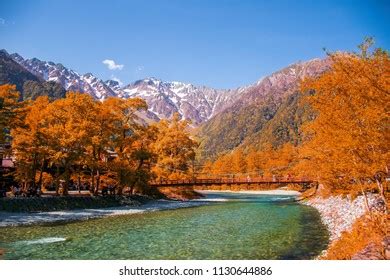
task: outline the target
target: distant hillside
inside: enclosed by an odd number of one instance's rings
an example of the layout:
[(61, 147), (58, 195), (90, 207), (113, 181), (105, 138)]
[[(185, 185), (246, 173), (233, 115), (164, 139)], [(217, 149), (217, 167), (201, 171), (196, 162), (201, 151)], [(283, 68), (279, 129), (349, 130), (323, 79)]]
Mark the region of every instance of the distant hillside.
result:
[(248, 88), (245, 92), (241, 94), (240, 98), (230, 106), (215, 116), (199, 128), (198, 135), (201, 140), (200, 148), (202, 157), (214, 157), (219, 154), (229, 151), (240, 146), (245, 149), (253, 147), (258, 149), (265, 145), (269, 144), (275, 147), (279, 146), (287, 142), (295, 142), (299, 141), (299, 127), (305, 119), (305, 109), (298, 106), (299, 100), (298, 87), (300, 80), (307, 76), (315, 76), (321, 73), (327, 69), (330, 61), (326, 60), (315, 59), (307, 62), (294, 64), (287, 67), (263, 79), (253, 86)]
[(43, 61), (37, 58), (25, 59), (20, 55), (15, 53), (10, 55), (13, 59), (26, 69), (37, 76), (46, 81), (50, 81), (58, 83), (68, 91), (74, 91), (88, 94), (97, 99), (104, 99), (111, 96), (117, 96), (106, 83), (96, 77), (91, 73), (87, 73), (82, 76), (75, 71), (66, 67), (60, 63), (56, 63), (49, 61)]
[(44, 82), (40, 79), (14, 61), (5, 50), (0, 50), (0, 84), (4, 84), (8, 83), (15, 84), (18, 90), (21, 91), (23, 90), (23, 86), (26, 81)]
[(253, 148), (258, 151), (267, 145), (271, 145), (274, 147), (279, 147), (285, 143), (289, 142), (295, 145), (299, 143), (301, 140), (300, 128), (302, 124), (306, 122), (311, 115), (309, 109), (300, 105), (300, 100), (304, 96), (297, 92), (295, 92), (286, 97), (282, 102), (278, 108), (272, 119), (265, 123), (261, 130), (255, 132), (247, 136), (241, 144), (240, 147), (246, 150)]
[(13, 60), (9, 54), (4, 50), (0, 50), (0, 85), (5, 84), (14, 84), (21, 93), (23, 99), (34, 99), (39, 96), (46, 95), (53, 99), (61, 98), (65, 96), (66, 93), (64, 88), (57, 83), (53, 82), (46, 82), (42, 79), (35, 75), (30, 72)]

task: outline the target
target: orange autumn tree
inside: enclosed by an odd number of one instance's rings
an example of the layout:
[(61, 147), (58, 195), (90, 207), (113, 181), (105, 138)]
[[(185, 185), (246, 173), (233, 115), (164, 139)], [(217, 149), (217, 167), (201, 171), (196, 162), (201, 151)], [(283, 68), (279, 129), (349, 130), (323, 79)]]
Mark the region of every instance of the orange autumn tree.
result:
[(292, 143), (287, 143), (277, 149), (275, 149), (270, 146), (267, 146), (262, 150), (258, 152), (261, 164), (260, 167), (264, 172), (266, 176), (286, 176), (294, 174), (293, 168), (297, 162), (297, 149)]
[(263, 170), (261, 168), (261, 161), (262, 159), (260, 155), (256, 150), (252, 148), (252, 149), (249, 150), (246, 156), (246, 162), (247, 172), (256, 177), (259, 176), (263, 174)]
[(48, 152), (49, 154), (48, 159), (49, 163), (52, 167), (56, 168), (55, 177), (56, 188), (58, 193), (59, 180), (64, 180), (63, 193), (67, 194), (68, 189), (74, 167), (79, 162), (81, 158), (86, 156), (86, 147), (91, 139), (91, 134), (94, 130), (92, 129), (95, 101), (91, 96), (84, 94), (68, 92), (66, 98), (56, 100), (48, 105), (46, 110), (46, 114), (44, 118), (44, 125), (43, 132), (47, 141)]
[(18, 167), (16, 171), (16, 179), (22, 183), (26, 187), (28, 186), (34, 188), (41, 187), (43, 180), (44, 165), (49, 156), (47, 138), (44, 132), (45, 123), (44, 122), (47, 112), (46, 110), (49, 105), (49, 99), (46, 97), (39, 97), (33, 102), (26, 106), (26, 115), (22, 125), (16, 127), (11, 131), (12, 141), (12, 149), (18, 162)]
[(4, 145), (9, 143), (11, 138), (10, 137), (10, 132), (12, 128), (17, 126), (21, 124), (21, 120), (23, 116), (21, 115), (21, 111), (23, 107), (24, 103), (19, 102), (20, 94), (17, 90), (15, 85), (4, 84), (6, 85), (0, 85), (0, 145)]
[(232, 170), (234, 174), (237, 174), (242, 175), (247, 172), (247, 163), (246, 156), (241, 149), (236, 149), (232, 154)]
[(153, 171), (156, 175), (158, 179), (162, 178), (169, 179), (188, 178), (192, 176), (192, 170), (195, 158), (195, 149), (198, 145), (195, 140), (192, 139), (188, 131), (188, 122), (185, 120), (180, 120), (180, 115), (176, 113), (173, 116), (171, 121), (163, 120), (156, 125), (157, 133), (157, 137), (152, 149), (157, 156), (157, 164), (153, 167)]
[(257, 177), (262, 175), (267, 177), (278, 176), (296, 175), (294, 168), (298, 161), (298, 151), (296, 147), (290, 143), (287, 143), (277, 149), (275, 149), (269, 145), (264, 146), (262, 150), (257, 151), (253, 149), (246, 152), (239, 148), (230, 153), (219, 156), (214, 162), (206, 162), (202, 172), (220, 176), (227, 176), (231, 177), (235, 176), (240, 177), (244, 176)]
[[(78, 171), (77, 169), (78, 177), (78, 181), (81, 181), (81, 166), (87, 166), (90, 173), (91, 190), (96, 196), (99, 190), (103, 171), (107, 169), (107, 160), (110, 154), (109, 149), (111, 142), (111, 137), (114, 132), (114, 124), (116, 120), (115, 115), (105, 101), (103, 102), (98, 102), (94, 101), (90, 106), (89, 110), (85, 114), (84, 118), (85, 124), (88, 124), (87, 138), (84, 142), (85, 151), (84, 156), (80, 157), (77, 163)], [(109, 176), (104, 175), (105, 182), (112, 183)]]
[[(149, 162), (153, 157), (150, 146), (155, 137), (153, 132), (147, 127), (141, 124), (138, 112), (147, 110), (147, 106), (145, 101), (139, 98), (134, 98), (125, 100), (117, 98), (109, 98), (102, 103), (102, 110), (110, 116), (111, 120), (109, 124), (112, 128), (107, 132), (111, 133), (110, 140), (110, 147), (117, 155), (108, 167), (111, 172), (114, 172), (117, 180), (117, 190), (120, 195), (125, 187), (129, 187), (132, 194), (135, 187), (143, 191), (147, 185), (150, 175), (150, 169)], [(104, 121), (105, 117), (100, 119)]]
[(201, 177), (205, 177), (210, 178), (208, 177), (213, 177), (214, 174), (213, 169), (213, 162), (210, 160), (206, 160), (204, 163), (200, 173), (201, 173)]
[(380, 49), (371, 51), (372, 39), (367, 39), (360, 47), (360, 53), (335, 53), (329, 54), (332, 61), (331, 69), (318, 78), (306, 79), (302, 84), (302, 92), (311, 92), (311, 96), (304, 98), (315, 111), (315, 117), (313, 121), (306, 124), (303, 129), (305, 140), (300, 152), (301, 161), (300, 168), (309, 172), (314, 177), (333, 190), (339, 189), (364, 192), (369, 182), (377, 181), (380, 193), (384, 196), (383, 180), (377, 174), (388, 174), (389, 154), (388, 142), (390, 142), (389, 125), (390, 81), (390, 65), (388, 53)]
[(230, 153), (222, 155), (214, 162), (214, 170), (213, 168), (214, 174), (221, 176), (231, 176), (233, 172), (233, 167), (232, 154)]
[(239, 176), (238, 177), (246, 175), (247, 171), (248, 171), (247, 166), (248, 166), (247, 161), (247, 155), (240, 148), (229, 153), (219, 156), (216, 160), (212, 165), (212, 167), (208, 166), (208, 167), (212, 172), (215, 175), (227, 177)]

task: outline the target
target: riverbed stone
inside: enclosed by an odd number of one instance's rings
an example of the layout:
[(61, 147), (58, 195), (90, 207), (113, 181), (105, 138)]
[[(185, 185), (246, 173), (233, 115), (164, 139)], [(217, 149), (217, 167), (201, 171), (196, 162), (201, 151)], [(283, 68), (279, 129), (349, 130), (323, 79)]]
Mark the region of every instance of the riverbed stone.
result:
[[(363, 196), (360, 196), (353, 200), (351, 197), (332, 196), (327, 198), (315, 197), (307, 201), (300, 202), (318, 209), (321, 215), (322, 221), (328, 228), (330, 235), (330, 241), (332, 242), (340, 238), (341, 234), (345, 231), (350, 231), (355, 221), (366, 213), (367, 210), (365, 204)], [(368, 203), (370, 208), (382, 211), (383, 210), (382, 205), (383, 201), (377, 194), (367, 194)]]
[(354, 260), (385, 260), (385, 256), (383, 254), (383, 250), (382, 246), (379, 245), (374, 243), (370, 243), (370, 244), (366, 246), (363, 250), (355, 254), (351, 259)]
[(384, 255), (386, 260), (390, 260), (390, 236), (387, 236), (383, 239), (382, 244), (384, 252)]

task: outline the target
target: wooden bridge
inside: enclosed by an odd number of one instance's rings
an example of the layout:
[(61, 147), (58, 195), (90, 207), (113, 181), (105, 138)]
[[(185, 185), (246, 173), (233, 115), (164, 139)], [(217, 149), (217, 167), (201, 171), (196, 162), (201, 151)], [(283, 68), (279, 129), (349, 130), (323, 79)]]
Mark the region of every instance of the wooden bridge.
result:
[(279, 177), (273, 178), (258, 177), (256, 178), (195, 178), (191, 179), (169, 180), (156, 180), (150, 182), (150, 186), (155, 187), (185, 187), (200, 186), (223, 185), (273, 185), (290, 184), (294, 184), (301, 185), (305, 189), (317, 185), (316, 181), (305, 178)]

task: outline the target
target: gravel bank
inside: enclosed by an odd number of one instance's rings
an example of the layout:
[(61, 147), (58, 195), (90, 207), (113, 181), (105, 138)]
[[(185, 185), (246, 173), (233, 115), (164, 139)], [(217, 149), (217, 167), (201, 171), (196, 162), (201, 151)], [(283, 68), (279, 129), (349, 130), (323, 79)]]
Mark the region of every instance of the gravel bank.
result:
[(0, 211), (0, 227), (15, 226), (38, 224), (43, 224), (59, 222), (64, 222), (81, 220), (85, 220), (93, 218), (98, 218), (108, 216), (134, 214), (154, 211), (163, 210), (175, 209), (179, 208), (192, 207), (203, 205), (208, 202), (196, 201), (188, 201), (184, 202), (180, 201), (157, 200), (148, 202), (139, 206), (124, 206), (107, 208), (97, 209), (86, 209), (70, 210), (46, 212), (26, 213), (17, 213)]
[[(346, 197), (338, 196), (331, 196), (333, 197), (325, 198), (315, 197), (306, 201), (299, 201), (302, 203), (316, 208), (321, 214), (322, 221), (328, 228), (330, 235), (330, 241), (333, 242), (340, 238), (342, 232), (351, 230), (352, 226), (357, 219), (366, 213), (366, 210), (363, 196), (359, 196), (354, 201)], [(379, 197), (369, 193), (368, 198), (369, 206), (374, 208), (377, 203)]]

